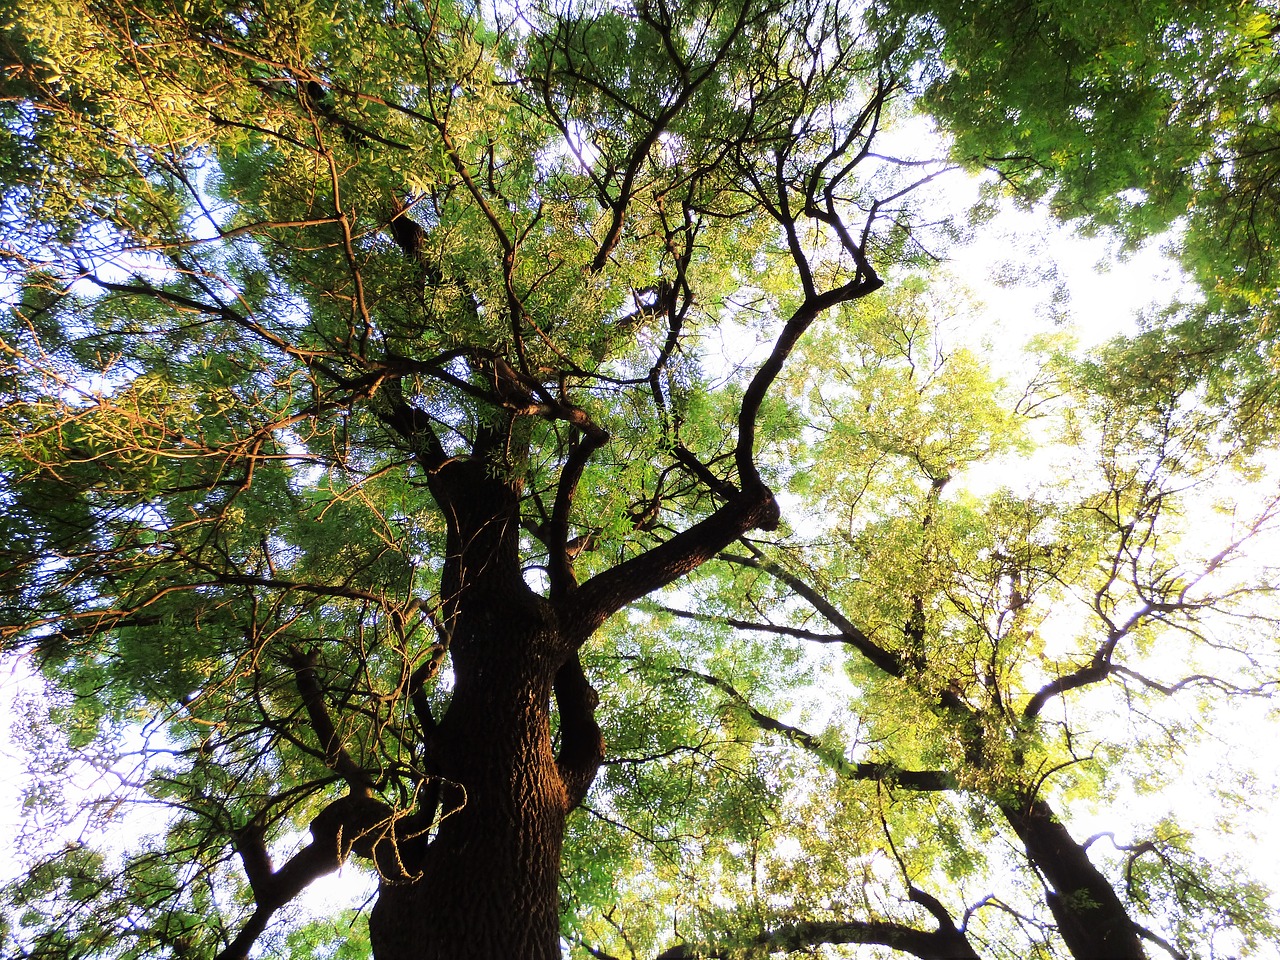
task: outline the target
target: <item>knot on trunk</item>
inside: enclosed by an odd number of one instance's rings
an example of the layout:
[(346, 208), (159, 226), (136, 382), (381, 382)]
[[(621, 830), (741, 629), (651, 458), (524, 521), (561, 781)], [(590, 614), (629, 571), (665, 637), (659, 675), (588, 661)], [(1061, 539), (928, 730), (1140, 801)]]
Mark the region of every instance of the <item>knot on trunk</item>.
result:
[(781, 512), (780, 507), (771, 489), (757, 476), (753, 478), (744, 478), (742, 489), (738, 495), (749, 529), (772, 531), (777, 529), (781, 520)]

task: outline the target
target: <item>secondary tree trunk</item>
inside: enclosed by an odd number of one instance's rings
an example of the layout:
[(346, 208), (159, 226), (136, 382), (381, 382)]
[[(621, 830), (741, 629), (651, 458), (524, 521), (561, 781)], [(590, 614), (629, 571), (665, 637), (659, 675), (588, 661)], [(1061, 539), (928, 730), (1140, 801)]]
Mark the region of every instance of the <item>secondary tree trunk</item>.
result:
[(1046, 897), (1062, 937), (1075, 960), (1147, 960), (1141, 941), (1124, 905), (1109, 882), (1088, 857), (1087, 850), (1073, 838), (1046, 802), (1037, 797), (1018, 803), (1001, 803), (1001, 811), (1023, 844), (1029, 858), (1049, 886)]

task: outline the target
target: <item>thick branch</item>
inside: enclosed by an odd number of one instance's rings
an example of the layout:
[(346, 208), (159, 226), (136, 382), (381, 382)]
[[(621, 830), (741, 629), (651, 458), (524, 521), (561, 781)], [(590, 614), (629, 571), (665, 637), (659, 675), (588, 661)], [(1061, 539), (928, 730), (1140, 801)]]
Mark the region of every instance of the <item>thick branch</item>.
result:
[(599, 701), (598, 695), (587, 680), (576, 650), (558, 671), (554, 681), (554, 692), (560, 720), (560, 750), (556, 762), (567, 794), (570, 810), (582, 800), (595, 777), (605, 753), (605, 744), (600, 727), (595, 719), (595, 709)]
[(236, 845), (254, 894), (255, 910), (233, 941), (216, 956), (215, 960), (247, 960), (251, 948), (265, 929), (272, 915), (295, 898), (313, 881), (337, 869), (341, 862), (332, 848), (322, 842), (313, 842), (298, 852), (279, 871), (273, 871), (260, 829), (248, 828), (236, 836)]
[(779, 519), (779, 509), (770, 490), (761, 485), (743, 491), (703, 520), (647, 551), (593, 577), (557, 605), (566, 638), (576, 649), (614, 612), (685, 575), (716, 555), (745, 532), (754, 529), (775, 529)]
[(738, 441), (735, 454), (741, 485), (745, 488), (761, 483), (754, 461), (756, 422), (766, 393), (781, 371), (785, 362), (801, 337), (818, 316), (831, 307), (868, 295), (884, 284), (879, 277), (872, 273), (864, 278), (860, 278), (823, 293), (809, 296), (786, 323), (769, 356), (757, 371), (744, 393), (740, 408), (738, 422)]
[(1108, 659), (1096, 657), (1089, 665), (1057, 678), (1045, 685), (1033, 695), (1024, 708), (1023, 719), (1029, 721), (1037, 717), (1049, 700), (1058, 695), (1104, 680), (1112, 674), (1113, 669)]
[(435, 431), (428, 414), (405, 401), (398, 381), (393, 379), (383, 384), (379, 397), (375, 397), (374, 412), (384, 424), (405, 440), (418, 463), (425, 471), (437, 470), (448, 458)]
[[(885, 946), (917, 957), (921, 960), (980, 960), (963, 931), (956, 928), (949, 918), (934, 931), (924, 931), (897, 922), (872, 920), (822, 921), (804, 921), (783, 925), (761, 933), (750, 942), (753, 949), (748, 955), (766, 956), (775, 953), (791, 953), (824, 945), (856, 944)], [(722, 949), (711, 945), (680, 944), (658, 955), (657, 960), (717, 960), (744, 955), (741, 948)]]
[(607, 442), (608, 434), (603, 431), (583, 432), (573, 446), (561, 471), (554, 505), (547, 525), (546, 540), (549, 555), (548, 566), (551, 600), (556, 601), (568, 594), (575, 586), (569, 543), (569, 520), (574, 497), (587, 463), (593, 453)]
[(1058, 930), (1073, 956), (1081, 960), (1104, 957), (1114, 960), (1144, 960), (1145, 954), (1136, 928), (1111, 884), (1089, 858), (1086, 846), (1075, 840), (1046, 801), (1038, 797), (1029, 797), (1019, 801), (998, 803), (1000, 810), (1023, 844), (1028, 858), (1047, 883), (1046, 901), (1057, 922)]
[(870, 944), (880, 945), (916, 956), (922, 960), (980, 960), (964, 934), (952, 924), (941, 925), (936, 931), (922, 931), (903, 924), (886, 921), (855, 921), (800, 922), (763, 934), (757, 941), (771, 952), (795, 951), (824, 944)]

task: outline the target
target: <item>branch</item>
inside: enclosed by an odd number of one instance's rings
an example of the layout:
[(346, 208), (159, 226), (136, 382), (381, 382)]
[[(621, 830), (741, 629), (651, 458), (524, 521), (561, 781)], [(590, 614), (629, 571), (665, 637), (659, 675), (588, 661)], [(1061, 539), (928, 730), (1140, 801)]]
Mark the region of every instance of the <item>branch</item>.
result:
[(1099, 649), (1089, 664), (1070, 673), (1059, 677), (1045, 685), (1033, 695), (1023, 710), (1023, 719), (1027, 721), (1036, 718), (1050, 699), (1063, 693), (1102, 681), (1113, 673), (1113, 668), (1109, 660), (1110, 653), (1114, 648), (1114, 644), (1110, 643)]
[(698, 622), (722, 624), (738, 629), (757, 632), (769, 633), (822, 643), (846, 643), (847, 639), (844, 634), (824, 634), (800, 628), (749, 621), (731, 617), (713, 615), (681, 610), (661, 605), (655, 605), (655, 609), (677, 617)]
[(992, 798), (1021, 842), (1028, 859), (1046, 885), (1046, 902), (1056, 921), (1059, 933), (1074, 957), (1106, 957), (1118, 960), (1142, 960), (1146, 955), (1140, 944), (1137, 929), (1111, 883), (1089, 857), (1086, 846), (1076, 841), (1048, 802), (1032, 793), (1025, 793), (1015, 800)]
[(238, 833), (234, 839), (254, 895), (255, 910), (233, 941), (216, 956), (214, 960), (247, 960), (251, 949), (275, 912), (295, 898), (313, 881), (336, 870), (342, 864), (333, 849), (318, 841), (310, 843), (296, 854), (279, 870), (273, 870), (260, 827), (251, 825)]
[(783, 327), (769, 356), (757, 371), (743, 395), (738, 418), (738, 439), (735, 456), (741, 485), (745, 489), (762, 483), (754, 462), (756, 421), (766, 393), (781, 371), (784, 363), (804, 333), (819, 315), (831, 307), (869, 295), (884, 284), (872, 271), (867, 276), (858, 278), (821, 294), (810, 294)]
[(388, 610), (388, 598), (349, 586), (305, 582), (269, 577), (224, 572), (211, 564), (200, 561), (184, 553), (181, 557), (193, 566), (210, 574), (213, 578), (209, 583), (193, 582), (183, 586), (193, 588), (215, 586), (245, 586), (307, 593), (323, 596), (356, 600), (375, 605)]
[(598, 960), (620, 960), (608, 953), (587, 943), (579, 937), (575, 937), (575, 942), (585, 951)]
[(889, 676), (901, 677), (905, 670), (898, 655), (876, 644), (817, 590), (779, 565), (764, 558), (758, 550), (748, 545), (755, 555), (750, 557), (733, 554), (721, 553), (720, 557), (728, 562), (767, 572), (788, 586), (840, 631), (843, 641), (858, 651), (871, 663)]
[(546, 531), (546, 543), (548, 550), (548, 572), (550, 583), (550, 597), (553, 602), (567, 595), (576, 586), (569, 547), (569, 527), (570, 513), (578, 485), (591, 455), (608, 441), (608, 433), (600, 429), (593, 432), (583, 431), (571, 449), (560, 474), (556, 497)]
[(384, 383), (374, 401), (374, 412), (384, 424), (405, 440), (419, 465), (429, 472), (437, 470), (447, 461), (448, 457), (426, 411), (414, 407), (405, 400), (398, 380), (392, 379)]
[[(856, 944), (885, 946), (925, 960), (980, 960), (964, 933), (948, 918), (936, 931), (924, 931), (898, 922), (874, 920), (801, 921), (780, 926), (761, 933), (752, 940), (753, 954), (791, 953), (824, 945)], [(680, 944), (659, 954), (656, 960), (718, 960), (732, 956), (742, 956), (741, 949), (722, 949), (709, 945)]]
[(575, 650), (557, 672), (554, 682), (554, 692), (560, 720), (560, 750), (556, 760), (560, 775), (566, 789), (568, 809), (573, 809), (585, 796), (604, 758), (605, 744), (601, 730), (595, 719), (595, 710), (600, 698), (585, 676), (578, 654)]
[[(1117, 625), (1101, 610), (1102, 597), (1117, 578), (1120, 559), (1133, 532), (1132, 524), (1120, 526), (1121, 542), (1107, 579), (1095, 594), (1094, 609), (1108, 626), (1107, 639), (1099, 646), (1088, 664), (1054, 680), (1040, 689), (1027, 704), (1023, 712), (1026, 720), (1034, 719), (1052, 697), (1104, 680), (1115, 674), (1122, 674), (1164, 694), (1171, 695), (1186, 685), (1197, 683), (1216, 686), (1227, 692), (1263, 693), (1267, 684), (1251, 690), (1238, 689), (1223, 681), (1198, 675), (1187, 678), (1171, 686), (1163, 685), (1112, 663), (1111, 659), (1120, 641), (1149, 619), (1157, 619), (1166, 614), (1192, 612), (1212, 604), (1209, 598), (1189, 599), (1191, 590), (1235, 555), (1245, 543), (1258, 534), (1271, 519), (1280, 500), (1271, 501), (1244, 532), (1207, 561), (1199, 572), (1187, 581), (1171, 599), (1148, 599), (1121, 624)], [(1144, 537), (1150, 538), (1154, 531), (1150, 525)], [(1141, 544), (1133, 557), (1141, 553)], [(1147, 595), (1139, 588), (1140, 595)]]
[(1190, 960), (1187, 954), (1183, 953), (1166, 940), (1144, 926), (1135, 923), (1134, 927), (1140, 937), (1155, 944), (1176, 960)]
[(851, 780), (866, 780), (897, 785), (910, 790), (932, 792), (956, 790), (958, 786), (954, 776), (947, 771), (935, 770), (914, 771), (901, 769), (894, 764), (866, 762), (853, 763), (847, 760), (842, 753), (822, 743), (820, 738), (802, 729), (780, 721), (754, 708), (741, 693), (727, 681), (717, 677), (682, 667), (672, 666), (668, 668), (672, 673), (697, 679), (725, 693), (740, 706), (760, 729), (776, 733), (815, 756), (826, 766), (843, 778)]
[(980, 960), (965, 934), (949, 922), (934, 931), (922, 931), (904, 924), (888, 921), (853, 921), (799, 922), (761, 935), (757, 940), (771, 952), (794, 951), (823, 944), (876, 944), (913, 955), (923, 960)]
[[(607, 204), (612, 214), (610, 224), (589, 269), (594, 274), (604, 267), (621, 236), (627, 210), (633, 198), (636, 177), (649, 159), (651, 152), (667, 128), (676, 118), (701, 86), (721, 72), (721, 65), (746, 25), (752, 5), (744, 4), (727, 36), (714, 56), (697, 77), (688, 78), (676, 98), (655, 118), (649, 131), (631, 152), (616, 201)], [(669, 43), (669, 27), (665, 30), (649, 19), (648, 24)]]
[(713, 495), (724, 501), (730, 500), (739, 492), (737, 487), (731, 483), (716, 476), (714, 472), (695, 455), (680, 440), (673, 440), (670, 446), (670, 451), (676, 461), (710, 490)]
[(566, 640), (576, 649), (614, 612), (685, 575), (710, 559), (748, 530), (757, 529), (775, 530), (780, 517), (778, 506), (771, 492), (761, 484), (738, 494), (707, 517), (668, 540), (591, 578), (556, 605)]
[[(179, 309), (222, 319), (250, 332), (286, 355), (301, 362), (307, 369), (319, 371), (340, 386), (348, 386), (349, 380), (321, 360), (322, 352), (298, 348), (254, 321), (221, 302), (211, 304), (140, 281), (132, 283), (119, 283), (105, 280), (97, 276), (92, 270), (84, 269), (82, 273), (84, 279), (104, 290), (118, 293), (150, 297), (169, 304)], [(193, 277), (200, 286), (205, 287), (197, 278)]]
[(325, 763), (347, 782), (353, 794), (371, 796), (373, 784), (369, 774), (355, 762), (346, 749), (325, 704), (324, 693), (316, 672), (318, 654), (314, 651), (305, 654), (297, 648), (292, 648), (289, 652), (290, 665), (295, 673), (296, 684), (310, 720), (324, 753)]
[(1121, 676), (1134, 680), (1146, 687), (1167, 696), (1175, 695), (1187, 687), (1210, 687), (1229, 695), (1252, 696), (1272, 696), (1279, 685), (1280, 681), (1265, 681), (1252, 687), (1243, 687), (1229, 682), (1221, 678), (1202, 674), (1194, 674), (1170, 684), (1162, 683), (1121, 665), (1114, 665), (1111, 671), (1114, 675)]

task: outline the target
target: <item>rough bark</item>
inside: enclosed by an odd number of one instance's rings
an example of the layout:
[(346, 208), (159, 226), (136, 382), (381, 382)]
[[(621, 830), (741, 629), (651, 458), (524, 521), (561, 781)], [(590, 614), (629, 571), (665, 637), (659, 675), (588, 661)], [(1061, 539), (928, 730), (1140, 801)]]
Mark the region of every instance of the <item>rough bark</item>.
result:
[(557, 889), (561, 843), (570, 801), (553, 752), (549, 727), (549, 704), (555, 670), (550, 654), (558, 637), (548, 606), (527, 590), (518, 589), (459, 619), (455, 642), (468, 652), (454, 651), (456, 684), (449, 709), (431, 738), (430, 757), (444, 784), (443, 818), (419, 865), (405, 883), (386, 876), (369, 921), (374, 953), (378, 960), (434, 960), (438, 958), (554, 958), (560, 955)]

